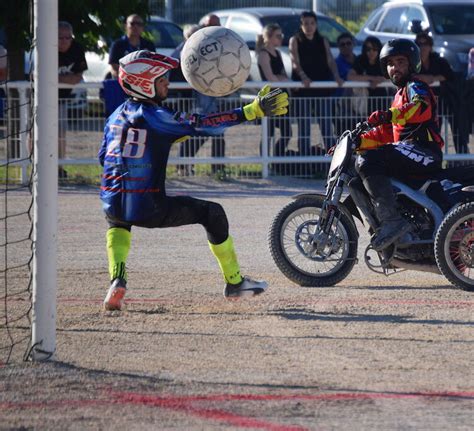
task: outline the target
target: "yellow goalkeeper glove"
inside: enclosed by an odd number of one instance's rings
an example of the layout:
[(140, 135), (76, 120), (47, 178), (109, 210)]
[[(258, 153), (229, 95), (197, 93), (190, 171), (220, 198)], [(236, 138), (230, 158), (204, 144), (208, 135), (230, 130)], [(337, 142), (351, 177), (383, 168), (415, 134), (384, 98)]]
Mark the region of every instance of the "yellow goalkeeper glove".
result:
[(270, 85), (267, 84), (259, 91), (257, 96), (252, 103), (244, 106), (243, 110), (246, 120), (251, 121), (265, 116), (282, 115), (288, 113), (288, 94), (279, 88), (270, 91)]

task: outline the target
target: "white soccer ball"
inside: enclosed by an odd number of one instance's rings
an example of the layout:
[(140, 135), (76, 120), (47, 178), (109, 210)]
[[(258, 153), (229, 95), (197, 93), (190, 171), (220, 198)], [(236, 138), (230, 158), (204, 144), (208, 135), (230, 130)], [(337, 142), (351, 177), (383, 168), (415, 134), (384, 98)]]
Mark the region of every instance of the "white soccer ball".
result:
[(228, 95), (238, 90), (247, 79), (250, 73), (251, 59), (248, 46), (240, 36), (232, 30), (217, 26), (203, 28), (194, 33), (186, 42), (181, 53), (181, 66), (183, 74), (187, 81), (195, 90), (206, 95), (217, 97)]

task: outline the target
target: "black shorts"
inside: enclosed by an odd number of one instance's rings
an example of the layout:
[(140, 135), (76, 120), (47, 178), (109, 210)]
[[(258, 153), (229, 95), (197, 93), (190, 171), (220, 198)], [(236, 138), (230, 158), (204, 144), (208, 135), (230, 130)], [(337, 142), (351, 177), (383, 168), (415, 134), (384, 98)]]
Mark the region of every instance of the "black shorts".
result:
[(121, 227), (130, 231), (132, 226), (148, 228), (164, 228), (195, 224), (201, 224), (206, 229), (209, 241), (214, 244), (219, 244), (225, 241), (229, 234), (229, 229), (227, 217), (224, 210), (220, 204), (187, 196), (177, 196), (175, 197), (167, 196), (157, 201), (155, 209), (145, 220), (129, 222), (113, 218), (106, 214), (106, 218), (110, 228), (117, 227)]

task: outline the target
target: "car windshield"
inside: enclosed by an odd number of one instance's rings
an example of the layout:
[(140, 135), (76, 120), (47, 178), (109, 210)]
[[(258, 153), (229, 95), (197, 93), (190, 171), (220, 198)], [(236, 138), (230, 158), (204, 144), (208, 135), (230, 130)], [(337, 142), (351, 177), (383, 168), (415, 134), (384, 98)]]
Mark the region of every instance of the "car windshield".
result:
[[(283, 46), (288, 46), (289, 40), (300, 28), (300, 19), (299, 15), (290, 16), (286, 15), (278, 16), (263, 17), (261, 21), (263, 26), (274, 23), (278, 23), (281, 27), (284, 35)], [(318, 29), (321, 34), (328, 39), (331, 46), (337, 46), (337, 38), (339, 34), (347, 31), (343, 26), (328, 18), (324, 17), (318, 17)]]
[(172, 23), (160, 21), (150, 21), (146, 26), (144, 36), (152, 40), (156, 47), (165, 48), (175, 48), (183, 39), (183, 33), (180, 27)]
[(434, 27), (434, 31), (438, 34), (443, 35), (474, 34), (474, 4), (467, 4), (463, 5), (455, 4), (446, 4), (444, 5), (432, 5), (427, 8), (432, 20)]

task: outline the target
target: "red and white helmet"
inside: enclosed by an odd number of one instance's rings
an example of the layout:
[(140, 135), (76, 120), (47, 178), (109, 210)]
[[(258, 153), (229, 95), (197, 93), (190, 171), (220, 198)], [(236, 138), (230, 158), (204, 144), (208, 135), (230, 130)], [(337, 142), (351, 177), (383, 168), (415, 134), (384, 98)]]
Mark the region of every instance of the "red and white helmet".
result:
[(156, 79), (164, 75), (169, 71), (179, 66), (179, 60), (171, 57), (145, 50), (141, 50), (130, 53), (119, 60), (119, 68), (118, 79), (121, 86), (125, 93), (133, 97), (142, 98), (148, 98), (153, 99), (156, 95), (154, 83)]

